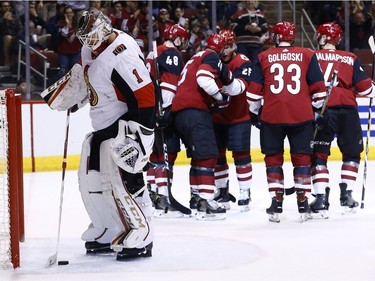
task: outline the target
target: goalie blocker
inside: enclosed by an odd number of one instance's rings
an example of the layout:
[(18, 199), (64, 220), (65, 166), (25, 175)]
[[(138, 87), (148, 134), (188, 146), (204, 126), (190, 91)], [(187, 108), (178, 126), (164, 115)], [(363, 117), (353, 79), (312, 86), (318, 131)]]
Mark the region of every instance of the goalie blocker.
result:
[(52, 109), (60, 111), (64, 111), (69, 109), (73, 107), (80, 108), (87, 104), (89, 101), (89, 92), (84, 77), (84, 73), (81, 65), (77, 63), (72, 68), (70, 71), (57, 81), (46, 89), (40, 94), (41, 96), (49, 106)]

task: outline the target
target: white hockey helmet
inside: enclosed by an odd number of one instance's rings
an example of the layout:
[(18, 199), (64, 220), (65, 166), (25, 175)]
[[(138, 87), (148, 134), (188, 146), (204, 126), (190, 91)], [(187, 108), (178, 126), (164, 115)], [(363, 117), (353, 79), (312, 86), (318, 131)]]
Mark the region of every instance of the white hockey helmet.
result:
[(79, 19), (78, 24), (78, 28), (76, 34), (82, 44), (93, 50), (97, 49), (102, 43), (108, 39), (113, 30), (110, 20), (99, 10), (95, 8), (91, 8), (90, 10), (83, 12), (82, 16)]

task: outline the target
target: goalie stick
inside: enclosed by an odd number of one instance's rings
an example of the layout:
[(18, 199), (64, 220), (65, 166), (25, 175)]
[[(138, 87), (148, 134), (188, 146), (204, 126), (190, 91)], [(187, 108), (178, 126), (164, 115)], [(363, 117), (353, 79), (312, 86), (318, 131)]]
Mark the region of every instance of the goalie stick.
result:
[[(366, 137), (365, 152), (364, 165), (363, 180), (362, 189), (361, 204), (360, 208), (363, 209), (364, 207), (365, 190), (366, 186), (367, 172), (367, 168), (369, 149), (369, 144), (370, 134), (372, 122), (372, 104), (373, 98), (370, 98), (369, 104), (368, 119), (367, 133)], [(372, 80), (374, 80), (375, 78), (375, 42), (374, 37), (375, 36), (371, 35), (368, 40), (368, 43), (370, 47), (371, 51), (373, 55), (372, 76)]]
[[(164, 159), (166, 172), (167, 183), (169, 199), (169, 204), (170, 202), (171, 207), (184, 214), (189, 215), (191, 214), (191, 210), (180, 203), (173, 197), (171, 189), (170, 173), (168, 157), (167, 144), (164, 135), (164, 131), (165, 130), (161, 129), (161, 139), (163, 146)], [(157, 46), (156, 41), (153, 41), (153, 47), (154, 59), (156, 78), (157, 87), (160, 89), (160, 77), (159, 68), (157, 60), (158, 56), (157, 51)], [(160, 97), (158, 101), (158, 113), (161, 117), (164, 114), (162, 106), (162, 97), (160, 92)]]
[(56, 248), (56, 252), (51, 256), (48, 259), (46, 266), (48, 268), (56, 264), (57, 263), (57, 259), (59, 248), (60, 235), (62, 216), (63, 197), (64, 191), (64, 185), (65, 175), (67, 163), (67, 159), (68, 137), (69, 133), (70, 113), (70, 109), (67, 110), (66, 123), (66, 131), (65, 138), (63, 155), (62, 168), (62, 177), (60, 193), (59, 217), (58, 224), (57, 239)]

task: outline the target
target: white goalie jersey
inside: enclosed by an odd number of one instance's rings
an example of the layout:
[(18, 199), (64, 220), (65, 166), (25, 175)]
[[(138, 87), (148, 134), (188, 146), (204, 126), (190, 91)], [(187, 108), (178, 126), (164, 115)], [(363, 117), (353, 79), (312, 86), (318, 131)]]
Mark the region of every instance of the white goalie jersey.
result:
[[(118, 34), (117, 38), (97, 57), (93, 59), (93, 54), (91, 50), (84, 45), (82, 49), (82, 63), (85, 80), (88, 86), (91, 109), (90, 114), (92, 121), (92, 125), (95, 130), (99, 130), (107, 127), (112, 124), (124, 114), (128, 112), (128, 103), (133, 111), (135, 107), (139, 109), (153, 107), (155, 101), (153, 84), (147, 69), (144, 64), (144, 57), (139, 47), (132, 37), (122, 32), (115, 30)], [(144, 123), (140, 120), (134, 120), (140, 123)], [(149, 124), (142, 124), (148, 127)]]

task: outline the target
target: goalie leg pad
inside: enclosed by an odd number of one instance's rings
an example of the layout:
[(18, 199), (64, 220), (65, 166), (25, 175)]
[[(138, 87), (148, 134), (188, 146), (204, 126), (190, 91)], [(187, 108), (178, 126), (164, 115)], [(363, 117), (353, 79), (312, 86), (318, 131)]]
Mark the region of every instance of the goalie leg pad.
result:
[[(111, 248), (116, 251), (120, 251), (124, 248), (141, 248), (146, 246), (152, 242), (154, 234), (152, 220), (152, 205), (148, 191), (143, 180), (143, 174), (141, 173), (135, 174), (124, 172), (120, 169), (112, 159), (110, 155), (107, 154), (108, 159), (107, 163), (110, 174), (111, 183), (117, 203), (127, 224), (127, 229), (115, 237), (112, 242)], [(103, 142), (102, 146), (104, 145), (109, 148), (109, 142)]]
[(99, 243), (110, 243), (115, 236), (124, 229), (112, 192), (108, 172), (104, 171), (98, 172), (99, 171), (88, 170), (87, 164), (90, 152), (90, 145), (92, 137), (92, 134), (88, 134), (83, 142), (80, 165), (78, 173), (79, 185), (81, 196), (87, 212), (90, 218), (91, 222), (88, 229), (82, 234), (82, 240), (90, 242), (95, 241)]

